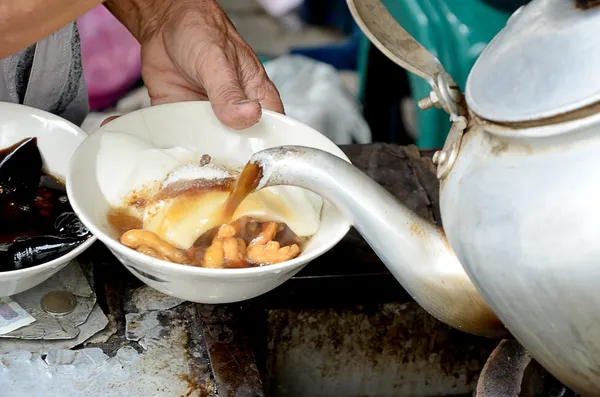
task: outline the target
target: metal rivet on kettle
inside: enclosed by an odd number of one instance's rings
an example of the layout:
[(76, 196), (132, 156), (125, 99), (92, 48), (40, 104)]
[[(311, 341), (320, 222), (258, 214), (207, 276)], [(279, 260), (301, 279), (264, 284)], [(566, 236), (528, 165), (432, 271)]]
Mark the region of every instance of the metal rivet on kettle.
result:
[(41, 306), (44, 311), (50, 314), (59, 316), (62, 315), (66, 315), (72, 312), (76, 308), (77, 304), (77, 300), (74, 294), (67, 291), (54, 291), (45, 295), (41, 300)]
[(439, 99), (435, 91), (431, 91), (429, 95), (430, 96), (425, 97), (418, 101), (418, 107), (423, 110), (427, 110), (436, 107), (440, 107), (439, 104)]
[(434, 153), (433, 160), (432, 158), (433, 163), (437, 165), (442, 164), (446, 161), (447, 157), (447, 155), (445, 152), (441, 151), (438, 151)]
[(418, 107), (423, 110), (427, 110), (434, 107), (435, 105), (431, 98), (429, 97), (425, 97), (418, 101)]

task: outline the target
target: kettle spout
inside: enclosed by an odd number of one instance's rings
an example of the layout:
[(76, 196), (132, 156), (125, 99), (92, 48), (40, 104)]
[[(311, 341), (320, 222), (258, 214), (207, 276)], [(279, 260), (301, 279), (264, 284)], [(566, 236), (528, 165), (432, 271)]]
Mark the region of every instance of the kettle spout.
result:
[(477, 335), (491, 337), (502, 337), (507, 335), (507, 331), (472, 283), (453, 251), (441, 229), (420, 217), (398, 202), (394, 196), (350, 163), (334, 155), (317, 149), (297, 146), (282, 146), (257, 152), (249, 162), (261, 166), (262, 176), (256, 190), (271, 186), (288, 185), (304, 188), (318, 194), (341, 210), (399, 282), (422, 307), (439, 320), (457, 329)]

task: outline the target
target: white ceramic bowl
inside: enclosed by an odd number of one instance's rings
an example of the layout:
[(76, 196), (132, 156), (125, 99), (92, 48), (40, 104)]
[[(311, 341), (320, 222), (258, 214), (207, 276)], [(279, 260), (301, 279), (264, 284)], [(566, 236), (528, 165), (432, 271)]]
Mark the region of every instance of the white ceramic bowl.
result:
[[(41, 153), (45, 169), (49, 173), (62, 180), (66, 179), (70, 159), (77, 148), (86, 138), (87, 134), (77, 126), (59, 117), (43, 111), (26, 106), (0, 102), (0, 148), (6, 148), (21, 140), (31, 137), (38, 137), (37, 143)], [(73, 259), (89, 247), (97, 239), (93, 237), (65, 255), (56, 259), (40, 265), (25, 269), (0, 273), (0, 297), (10, 296), (32, 288), (46, 280), (65, 266)]]
[[(67, 180), (67, 191), (73, 207), (81, 220), (113, 253), (134, 275), (148, 285), (166, 294), (189, 301), (204, 303), (227, 303), (249, 299), (265, 293), (275, 288), (298, 272), (309, 262), (327, 251), (340, 241), (349, 230), (350, 224), (337, 209), (327, 202), (323, 206), (320, 229), (307, 245), (299, 257), (280, 264), (244, 269), (210, 269), (174, 264), (146, 256), (124, 246), (113, 238), (105, 215), (109, 206), (98, 185), (96, 160), (101, 140), (101, 134), (109, 131), (124, 132), (140, 137), (162, 148), (178, 146), (189, 148), (212, 157), (233, 167), (243, 166), (255, 152), (266, 148), (290, 144), (307, 146), (322, 149), (349, 161), (342, 151), (326, 137), (313, 129), (283, 115), (265, 111), (260, 122), (256, 125), (243, 131), (234, 131), (221, 124), (216, 118), (208, 102), (185, 102), (151, 107), (125, 115), (107, 124), (92, 134), (79, 148), (73, 157)], [(115, 173), (120, 171), (115, 167)]]

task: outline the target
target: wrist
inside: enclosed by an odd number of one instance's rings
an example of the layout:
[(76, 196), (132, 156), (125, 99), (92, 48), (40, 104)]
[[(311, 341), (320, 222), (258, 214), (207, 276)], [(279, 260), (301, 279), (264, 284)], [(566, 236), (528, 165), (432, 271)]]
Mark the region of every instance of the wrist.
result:
[(140, 43), (144, 42), (147, 38), (151, 37), (163, 26), (171, 20), (181, 20), (188, 13), (192, 11), (202, 18), (205, 18), (208, 25), (214, 24), (216, 21), (211, 20), (215, 18), (220, 19), (225, 15), (216, 0), (107, 0), (104, 4), (115, 17), (121, 21)]
[(158, 29), (167, 12), (169, 5), (178, 1), (156, 0), (108, 0), (104, 2), (105, 7), (131, 32), (134, 37), (141, 43), (148, 37), (149, 37)]

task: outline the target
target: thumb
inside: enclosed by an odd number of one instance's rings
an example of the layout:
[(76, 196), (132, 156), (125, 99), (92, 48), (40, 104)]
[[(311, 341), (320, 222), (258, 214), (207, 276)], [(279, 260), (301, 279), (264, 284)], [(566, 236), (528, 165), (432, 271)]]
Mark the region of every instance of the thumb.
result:
[(210, 77), (205, 84), (205, 88), (213, 109), (218, 119), (227, 126), (238, 130), (248, 128), (257, 123), (261, 117), (262, 109), (258, 100), (248, 98), (240, 83), (236, 72), (229, 67), (221, 67), (212, 70), (204, 75)]

